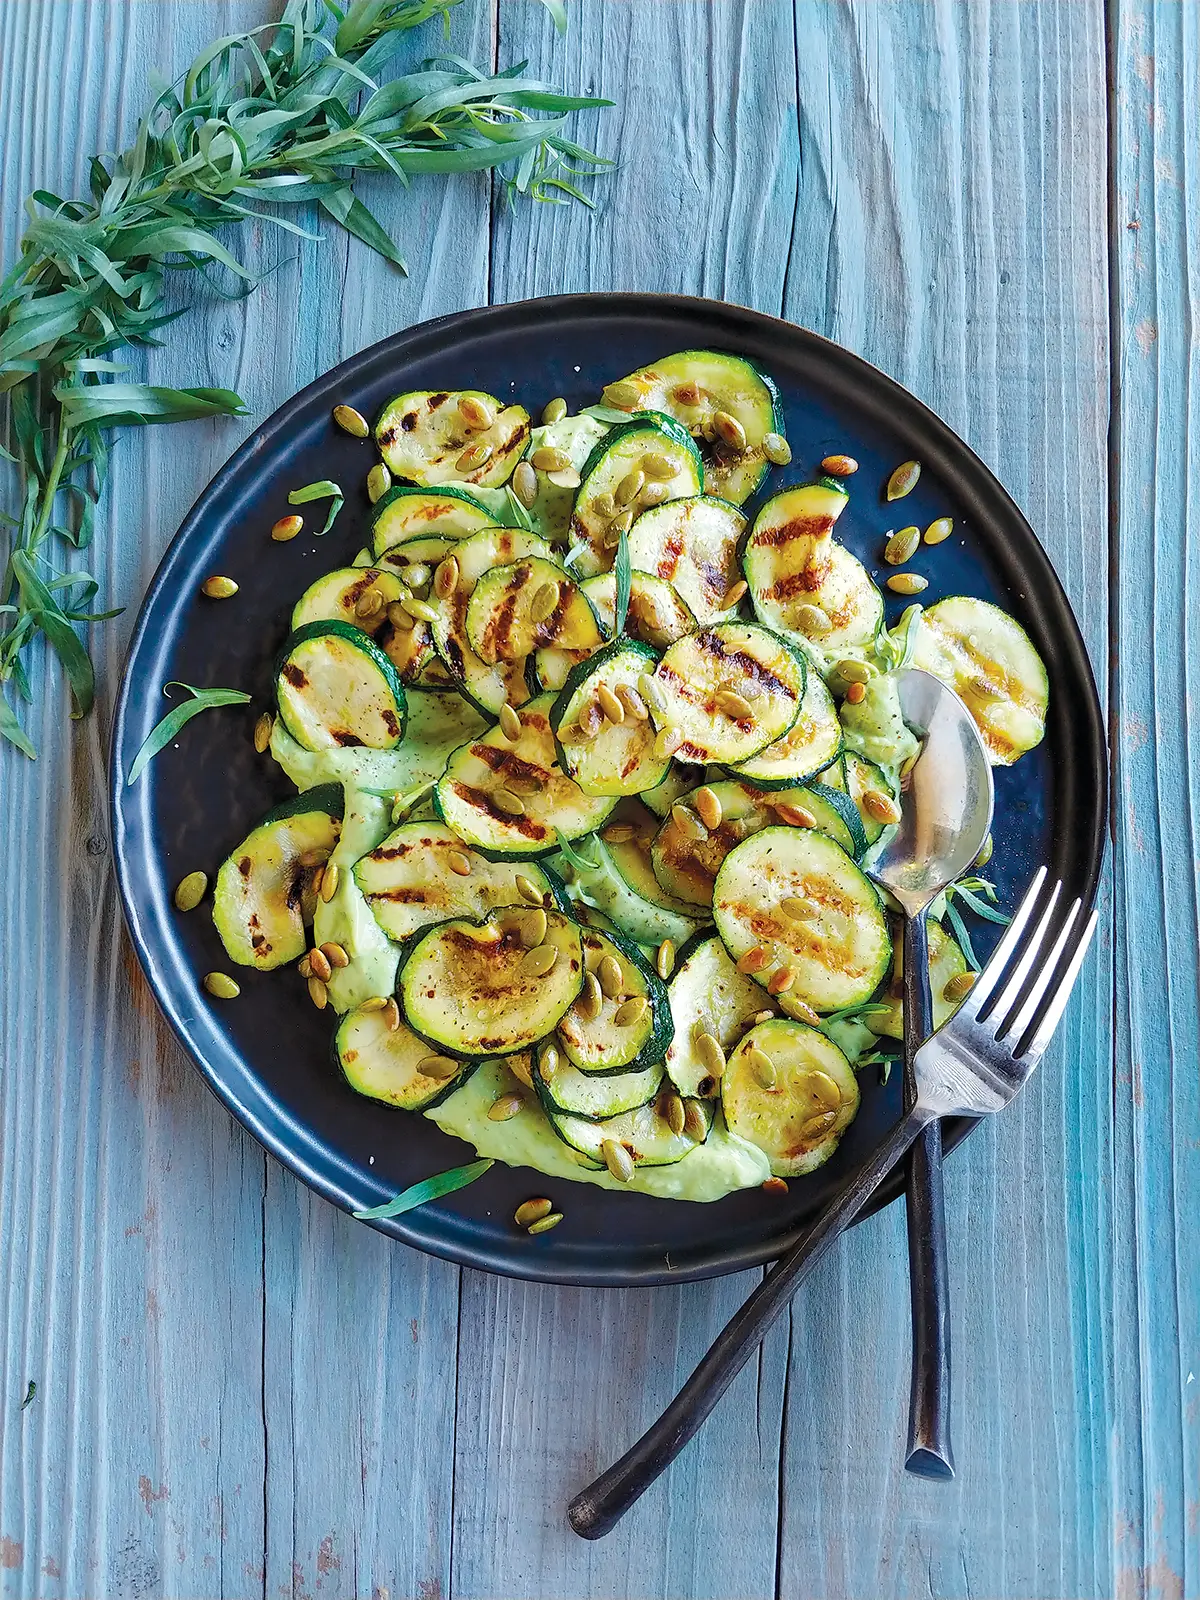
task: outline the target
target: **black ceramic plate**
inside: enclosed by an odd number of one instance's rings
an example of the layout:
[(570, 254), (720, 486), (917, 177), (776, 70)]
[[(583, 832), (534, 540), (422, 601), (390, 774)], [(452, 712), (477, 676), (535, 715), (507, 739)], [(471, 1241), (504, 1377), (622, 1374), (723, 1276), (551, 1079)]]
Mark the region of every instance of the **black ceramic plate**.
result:
[[(990, 871), (1009, 907), (1042, 861), (1090, 905), (1102, 856), (1107, 770), (1102, 718), (1084, 645), (1060, 584), (1026, 520), (978, 458), (922, 404), (868, 364), (811, 333), (749, 311), (698, 299), (588, 294), (466, 312), (408, 331), (349, 360), (290, 401), (245, 443), (202, 496), (169, 548), (140, 611), (117, 710), (112, 755), (113, 843), (124, 907), (138, 955), (167, 1018), (214, 1092), (263, 1145), (324, 1197), (349, 1210), (371, 1207), (418, 1179), (471, 1158), (471, 1150), (425, 1121), (354, 1096), (330, 1063), (331, 1019), (312, 1010), (297, 974), (244, 974), (237, 1003), (210, 1001), (199, 976), (227, 963), (206, 909), (184, 916), (173, 910), (172, 887), (188, 871), (215, 867), (290, 785), (270, 761), (254, 753), (250, 729), (270, 700), (271, 664), (295, 599), (318, 574), (346, 561), (362, 544), (369, 511), (362, 486), (373, 452), (331, 425), (331, 406), (345, 401), (372, 418), (390, 396), (407, 389), (473, 387), (522, 401), (533, 412), (558, 394), (574, 409), (597, 399), (604, 383), (674, 350), (708, 346), (746, 354), (774, 377), (783, 395), (793, 464), (770, 478), (770, 490), (811, 477), (825, 454), (848, 451), (861, 463), (838, 534), (876, 572), (887, 529), (951, 514), (956, 536), (912, 563), (931, 580), (926, 600), (961, 592), (996, 601), (1024, 624), (1048, 665), (1052, 698), (1045, 742), (1012, 769), (996, 771), (996, 850)], [(662, 1283), (738, 1270), (778, 1256), (900, 1112), (900, 1072), (881, 1087), (871, 1067), (862, 1073), (863, 1106), (833, 1160), (782, 1198), (754, 1190), (701, 1206), (548, 1181), (532, 1171), (498, 1166), (461, 1193), (380, 1226), (404, 1241), (461, 1263), (523, 1277), (587, 1284)], [(137, 748), (167, 707), (160, 691), (169, 680), (248, 689), (254, 705), (199, 716), (131, 789), (122, 782)], [(266, 536), (291, 487), (327, 477), (349, 486), (349, 501), (329, 536), (275, 544)], [(553, 1233), (532, 1239), (512, 1226), (514, 1206), (549, 1187), (567, 1218)], [(920, 485), (902, 505), (886, 506), (880, 492), (893, 466), (912, 457), (923, 463)], [(235, 600), (216, 604), (196, 597), (210, 573), (231, 574), (241, 587)], [(889, 595), (889, 620), (906, 603)]]

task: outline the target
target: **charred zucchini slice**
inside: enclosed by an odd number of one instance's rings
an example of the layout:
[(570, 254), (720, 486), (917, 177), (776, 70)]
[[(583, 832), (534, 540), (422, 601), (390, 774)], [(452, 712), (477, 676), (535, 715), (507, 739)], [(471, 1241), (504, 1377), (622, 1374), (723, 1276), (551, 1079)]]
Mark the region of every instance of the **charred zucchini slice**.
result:
[(525, 1050), (552, 1032), (576, 997), (584, 978), (580, 929), (557, 909), (547, 913), (547, 929), (536, 958), (524, 942), (525, 918), (503, 908), (482, 922), (457, 917), (418, 933), (408, 947), (400, 967), (397, 990), (405, 1020), (418, 1035), (457, 1057), (504, 1056)]
[(795, 722), (805, 693), (807, 670), (802, 654), (778, 635), (756, 623), (730, 622), (704, 626), (667, 649), (654, 673), (662, 703), (652, 709), (656, 725), (683, 736), (674, 758), (688, 764), (731, 763), (747, 760), (782, 737)]
[(708, 913), (717, 872), (729, 852), (751, 834), (777, 821), (763, 794), (732, 780), (705, 785), (721, 810), (717, 827), (707, 828), (701, 820), (694, 804), (695, 789), (681, 796), (664, 819), (650, 847), (654, 873), (665, 892), (677, 900), (688, 902)]
[(308, 588), (292, 612), (292, 630), (320, 621), (338, 621), (365, 631), (383, 650), (406, 684), (417, 680), (434, 655), (433, 635), (428, 622), (408, 616), (409, 626), (399, 627), (389, 617), (388, 607), (408, 592), (397, 573), (373, 568), (348, 567), (329, 573)]
[[(573, 669), (552, 707), (550, 717), (563, 768), (586, 794), (616, 796), (631, 795), (656, 786), (665, 778), (671, 760), (654, 754), (657, 735), (638, 687), (639, 677), (653, 672), (658, 660), (651, 647), (624, 638), (607, 646)], [(621, 721), (611, 720), (611, 712), (620, 712)]]
[(462, 1061), (457, 1072), (448, 1077), (423, 1075), (420, 1066), (434, 1055), (428, 1043), (401, 1023), (398, 1029), (390, 1030), (384, 1011), (357, 1009), (348, 1012), (337, 1029), (334, 1043), (337, 1062), (348, 1084), (359, 1094), (408, 1111), (421, 1111), (440, 1102), (462, 1085), (475, 1063)]
[[(826, 652), (871, 642), (883, 620), (883, 598), (859, 561), (832, 537), (832, 529), (849, 499), (844, 491), (823, 481), (784, 491), (766, 503), (755, 520), (743, 550), (743, 568), (756, 616), (769, 625), (813, 640)], [(823, 611), (830, 627), (815, 626), (805, 607)]]
[(485, 712), (495, 716), (506, 701), (517, 708), (531, 697), (524, 660), (486, 663), (472, 650), (467, 633), (467, 607), (477, 583), (493, 569), (529, 557), (550, 559), (550, 549), (543, 540), (523, 530), (492, 527), (462, 541), (452, 552), (458, 567), (458, 582), (450, 593), (431, 602), (437, 614), (432, 626), (437, 653), (465, 696)]
[[(696, 627), (696, 619), (680, 596), (670, 584), (648, 572), (633, 570), (624, 633), (660, 652)], [(606, 637), (611, 638), (615, 631), (615, 575), (610, 572), (587, 579), (581, 586), (596, 613)]]
[[(604, 1164), (604, 1143), (611, 1141), (625, 1148), (636, 1166), (657, 1166), (674, 1164), (681, 1160), (703, 1140), (695, 1141), (686, 1133), (675, 1135), (656, 1101), (618, 1116), (598, 1121), (564, 1114), (547, 1108), (548, 1119), (558, 1136), (574, 1149), (598, 1164)], [(708, 1102), (696, 1101), (696, 1105), (705, 1124), (705, 1139), (711, 1127), (713, 1112)]]
[(290, 735), (309, 751), (354, 747), (385, 750), (395, 748), (403, 737), (408, 706), (399, 673), (386, 654), (358, 627), (336, 621), (311, 623), (295, 631), (284, 644), (277, 671), (276, 696), (280, 716)]
[[(396, 476), (421, 486), (461, 483), (494, 488), (505, 484), (525, 450), (530, 434), (530, 418), (520, 405), (504, 406), (493, 396), (480, 391), (466, 390), (453, 392), (414, 391), (395, 397), (384, 409), (375, 428), (376, 441), (386, 464)], [(460, 465), (465, 451), (476, 450), (483, 458), (478, 465)], [(485, 416), (492, 418), (488, 426), (477, 425)]]
[(451, 754), (433, 797), (439, 817), (459, 838), (490, 859), (531, 859), (556, 850), (560, 837), (574, 840), (601, 825), (613, 808), (613, 799), (586, 795), (559, 766), (549, 715), (554, 697), (544, 694), (520, 709), (521, 736), (512, 744), (499, 726)]
[[(574, 550), (573, 569), (586, 577), (611, 570), (622, 524), (648, 508), (655, 493), (666, 500), (698, 495), (702, 488), (703, 464), (687, 432), (667, 416), (646, 414), (617, 427), (596, 446), (585, 465), (570, 524), (570, 539)], [(632, 485), (637, 489), (623, 498)], [(647, 499), (647, 487), (655, 485)]]
[(791, 788), (805, 783), (836, 761), (842, 750), (843, 734), (835, 704), (824, 682), (815, 670), (808, 670), (804, 694), (796, 720), (783, 736), (754, 756), (737, 764), (733, 771), (748, 783), (763, 789)]
[(374, 506), (372, 525), (372, 550), (377, 557), (399, 545), (414, 539), (433, 537), (456, 541), (493, 524), (495, 519), (488, 509), (466, 491), (450, 488), (433, 491), (408, 485), (397, 485), (386, 492)]
[(726, 612), (725, 595), (739, 578), (738, 549), (746, 521), (737, 507), (708, 495), (666, 502), (643, 513), (633, 525), (628, 536), (631, 564), (671, 584), (700, 623), (710, 622)]
[[(586, 930), (582, 935), (585, 971), (596, 977), (597, 985), (588, 984), (559, 1023), (557, 1036), (564, 1054), (580, 1071), (589, 1074), (629, 1073), (661, 1062), (674, 1033), (666, 987), (632, 942), (615, 933)], [(590, 1009), (599, 985), (600, 1009), (594, 1016)]]
[(794, 1177), (813, 1171), (829, 1159), (859, 1106), (859, 1092), (854, 1073), (842, 1051), (821, 1031), (790, 1020), (775, 1019), (751, 1028), (730, 1057), (722, 1081), (722, 1105), (729, 1130), (764, 1151), (776, 1176)]
[(887, 971), (893, 953), (886, 918), (876, 888), (845, 851), (824, 833), (806, 828), (771, 827), (756, 833), (729, 852), (716, 878), (712, 909), (717, 929), (736, 962), (754, 949), (762, 952), (754, 977), (765, 986), (777, 987), (786, 972), (788, 980), (779, 1004), (786, 1013), (790, 998), (802, 1001), (821, 1013), (837, 1010), (869, 1000)]
[(713, 1062), (697, 1049), (698, 1040), (706, 1033), (713, 1036), (727, 1055), (755, 1020), (765, 1012), (775, 1012), (774, 1003), (751, 978), (739, 972), (719, 937), (711, 933), (700, 935), (680, 952), (678, 962), (667, 987), (675, 1031), (666, 1055), (666, 1072), (682, 1096), (710, 1098), (719, 1090), (719, 1076), (713, 1075)]
[(312, 923), (316, 900), (316, 876), (333, 852), (340, 836), (344, 801), (340, 785), (314, 787), (268, 815), (229, 856), (219, 869), (213, 898), (213, 924), (231, 961), (268, 971), (302, 957), (306, 948), (305, 928)]
[(1045, 666), (1024, 630), (1003, 610), (987, 602), (969, 597), (951, 597), (930, 607), (918, 620), (914, 665), (930, 671), (955, 690), (976, 720), (993, 765), (1010, 765), (1043, 739), (1049, 689)]
[(599, 1120), (614, 1117), (647, 1104), (657, 1095), (663, 1078), (663, 1067), (660, 1061), (638, 1071), (624, 1071), (606, 1075), (582, 1071), (569, 1060), (555, 1043), (545, 1042), (535, 1052), (533, 1072), (534, 1086), (547, 1112)]
[[(456, 834), (440, 823), (428, 821), (403, 823), (354, 866), (354, 877), (378, 924), (390, 938), (402, 942), (423, 926), (457, 917), (482, 919), (499, 906), (523, 906), (529, 902), (516, 883), (519, 877), (542, 894), (544, 905), (555, 906), (559, 892), (548, 875), (533, 863), (492, 862), (465, 848)], [(462, 872), (464, 861), (470, 870)]]
[[(762, 446), (768, 434), (784, 432), (783, 411), (773, 380), (745, 358), (718, 351), (692, 350), (672, 354), (649, 366), (641, 368), (605, 390), (605, 402), (623, 410), (627, 407), (664, 412), (680, 421), (696, 439), (705, 460), (704, 491), (740, 505), (755, 492), (771, 468)], [(714, 433), (713, 422), (718, 411), (735, 418), (745, 436), (745, 448), (736, 448)]]
[(468, 643), (482, 661), (489, 664), (523, 659), (543, 647), (554, 646), (570, 651), (598, 648), (603, 643), (597, 618), (588, 600), (560, 566), (542, 557), (528, 556), (522, 560), (493, 569), (479, 578), (472, 589), (465, 613), (465, 629)]
[[(934, 1029), (942, 1028), (962, 1003), (962, 998), (946, 999), (945, 988), (951, 980), (970, 970), (962, 950), (955, 939), (938, 923), (931, 919), (928, 924), (929, 967)], [(897, 948), (892, 984), (880, 999), (887, 1012), (873, 1014), (864, 1019), (873, 1032), (897, 1040), (903, 1039), (903, 1009), (899, 952)]]

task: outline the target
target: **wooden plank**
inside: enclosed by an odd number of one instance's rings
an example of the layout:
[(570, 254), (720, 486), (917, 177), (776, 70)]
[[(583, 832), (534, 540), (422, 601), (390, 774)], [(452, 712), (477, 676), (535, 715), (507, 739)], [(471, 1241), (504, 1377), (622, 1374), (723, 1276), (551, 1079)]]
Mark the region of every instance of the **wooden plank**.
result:
[(1116, 1160), (1114, 1170), (1115, 1311), (1118, 1345), (1114, 1441), (1115, 1593), (1140, 1600), (1179, 1600), (1200, 1590), (1200, 1269), (1194, 1213), (1200, 1170), (1195, 1131), (1200, 1114), (1197, 877), (1200, 753), (1193, 698), (1200, 668), (1196, 637), (1200, 456), (1195, 404), (1200, 370), (1196, 328), (1200, 304), (1200, 186), (1196, 158), (1200, 143), (1200, 19), (1195, 8), (1125, 2), (1114, 7), (1116, 308), (1118, 397), (1115, 646), (1119, 671), (1114, 726), (1118, 776), (1116, 796)]

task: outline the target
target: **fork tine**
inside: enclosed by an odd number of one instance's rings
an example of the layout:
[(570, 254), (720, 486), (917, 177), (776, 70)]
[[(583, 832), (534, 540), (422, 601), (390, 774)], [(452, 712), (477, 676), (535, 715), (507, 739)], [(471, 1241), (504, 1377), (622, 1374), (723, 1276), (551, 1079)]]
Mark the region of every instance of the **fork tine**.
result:
[(998, 1035), (1005, 1026), (1005, 1021), (1017, 1001), (1045, 939), (1055, 912), (1062, 885), (1060, 881), (1055, 883), (1038, 924), (1030, 936), (1012, 973), (991, 1006), (986, 1020), (993, 1035)]
[(1037, 872), (1024, 898), (983, 971), (970, 992), (962, 1009), (967, 1016), (977, 1015), (1002, 975), (1003, 970), (1014, 951), (1030, 918), (1046, 876), (1046, 867), (1040, 867)]
[(1074, 953), (1060, 980), (1056, 991), (1048, 1006), (1041, 1023), (1022, 1058), (1033, 1066), (1045, 1051), (1066, 1007), (1098, 922), (1098, 912), (1093, 911), (1079, 939)]
[(1080, 900), (1076, 899), (1070, 909), (1053, 947), (1044, 962), (1020, 1011), (1008, 1029), (1008, 1037), (1015, 1048), (1032, 1024), (1040, 1006), (1043, 997), (1055, 975), (1061, 958), (1071, 938), (1073, 926), (1082, 908)]

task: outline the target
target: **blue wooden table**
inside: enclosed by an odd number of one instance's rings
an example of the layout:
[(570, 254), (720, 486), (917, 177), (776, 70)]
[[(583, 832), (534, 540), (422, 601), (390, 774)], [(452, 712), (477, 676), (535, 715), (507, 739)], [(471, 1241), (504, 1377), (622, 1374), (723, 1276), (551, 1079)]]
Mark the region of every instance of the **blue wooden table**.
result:
[[(534, 0), (465, 0), (451, 19), (453, 48), (613, 97), (621, 109), (579, 118), (579, 132), (621, 163), (595, 190), (596, 208), (506, 207), (484, 177), (364, 191), (402, 240), (412, 271), (406, 280), (334, 229), (324, 244), (254, 235), (250, 259), (273, 269), (248, 300), (210, 303), (179, 322), (145, 367), (157, 380), (238, 388), (254, 419), (147, 431), (118, 449), (92, 562), (108, 604), (135, 606), (181, 515), (248, 428), (321, 370), (399, 327), (464, 307), (572, 289), (649, 289), (707, 293), (780, 314), (860, 351), (933, 405), (995, 469), (1041, 534), (1076, 607), (1107, 704), (1117, 773), (1101, 935), (1054, 1053), (1019, 1105), (949, 1161), (959, 1478), (937, 1487), (899, 1470), (909, 1376), (903, 1215), (894, 1207), (848, 1237), (679, 1463), (605, 1543), (584, 1545), (565, 1528), (565, 1498), (641, 1431), (757, 1277), (645, 1292), (562, 1291), (480, 1276), (395, 1246), (310, 1196), (213, 1102), (162, 1024), (124, 938), (111, 869), (104, 796), (108, 724), (133, 610), (94, 633), (102, 686), (95, 716), (71, 726), (56, 668), (32, 718), (40, 761), (0, 753), (4, 874), (0, 1025), (0, 1589), (3, 1596), (462, 1600), (761, 1600), (1200, 1596), (1200, 1080), (1197, 1013), (1200, 613), (1200, 7), (1196, 0), (795, 0), (575, 0), (565, 42)], [(265, 0), (5, 0), (0, 6), (0, 255), (12, 259), (28, 190), (84, 191), (86, 156), (128, 140), (154, 67), (170, 77), (210, 40), (271, 15)]]

